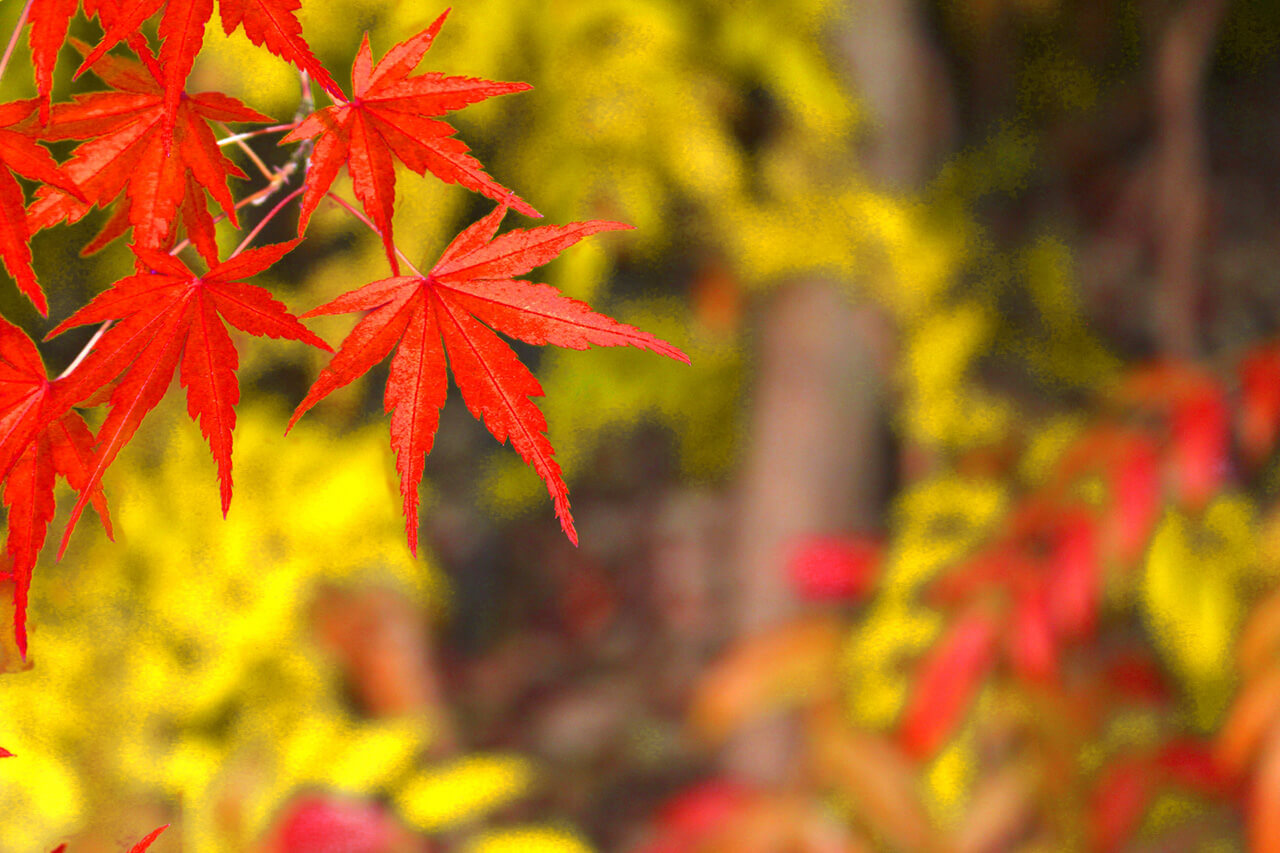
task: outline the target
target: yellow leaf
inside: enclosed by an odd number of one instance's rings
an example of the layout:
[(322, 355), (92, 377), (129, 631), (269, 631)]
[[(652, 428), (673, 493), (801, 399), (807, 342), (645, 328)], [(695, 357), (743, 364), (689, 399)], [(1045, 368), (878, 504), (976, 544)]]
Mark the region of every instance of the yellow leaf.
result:
[(412, 777), (396, 795), (395, 802), (405, 820), (422, 830), (433, 830), (470, 820), (506, 804), (525, 792), (532, 780), (532, 772), (528, 762), (517, 757), (489, 756), (464, 757), (450, 765), (431, 769)]
[(490, 832), (478, 837), (465, 847), (466, 853), (592, 853), (592, 848), (576, 834), (553, 828), (530, 826)]
[(1236, 585), (1242, 566), (1242, 552), (1233, 537), (1238, 533), (1238, 512), (1225, 498), (1206, 512), (1204, 521), (1197, 523), (1174, 509), (1166, 513), (1152, 540), (1142, 585), (1142, 596), (1146, 618), (1157, 646), (1190, 693), (1193, 723), (1202, 728), (1212, 728), (1224, 710), (1233, 690), (1235, 678), (1232, 653), (1242, 614), (1242, 605)]

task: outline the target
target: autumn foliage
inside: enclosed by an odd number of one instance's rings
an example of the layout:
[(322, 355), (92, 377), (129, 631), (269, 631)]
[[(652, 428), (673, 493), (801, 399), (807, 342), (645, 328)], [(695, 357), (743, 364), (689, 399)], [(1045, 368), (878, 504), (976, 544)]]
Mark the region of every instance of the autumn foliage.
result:
[[(52, 74), (78, 4), (64, 0), (32, 0), (27, 15), (38, 98), (0, 105), (0, 259), (37, 310), (46, 315), (49, 305), (31, 267), (30, 237), (39, 230), (81, 219), (95, 208), (107, 211), (106, 226), (83, 250), (90, 253), (128, 236), (137, 268), (49, 331), (50, 337), (86, 323), (98, 328), (85, 350), (56, 376), (49, 376), (34, 344), (18, 327), (0, 319), (0, 470), (9, 517), (6, 578), (13, 581), (17, 644), (26, 654), (25, 609), (32, 572), (54, 514), (54, 479), (62, 475), (79, 494), (62, 539), (61, 555), (81, 513), (92, 502), (110, 533), (102, 476), (178, 377), (217, 467), (223, 514), (230, 505), (239, 352), (229, 327), (251, 336), (282, 338), (330, 351), (279, 299), (250, 281), (276, 264), (302, 240), (313, 212), (330, 198), (380, 235), (390, 272), (302, 315), (366, 312), (297, 409), (290, 425), (324, 396), (364, 374), (394, 350), (385, 398), (400, 478), (409, 548), (417, 551), (418, 489), (447, 395), (446, 363), (468, 408), (500, 442), (508, 441), (545, 481), (566, 536), (577, 542), (567, 494), (535, 398), (543, 389), (496, 331), (523, 342), (571, 347), (633, 345), (686, 361), (680, 350), (638, 329), (613, 321), (548, 286), (519, 279), (590, 234), (630, 227), (603, 219), (496, 233), (507, 209), (535, 217), (538, 211), (489, 176), (441, 116), (494, 96), (524, 91), (529, 85), (415, 71), (444, 23), (448, 12), (374, 61), (367, 36), (355, 60), (349, 97), (310, 50), (297, 19), (298, 0), (220, 0), (220, 22), (228, 35), (241, 27), (251, 42), (298, 67), (306, 109), (279, 121), (219, 92), (187, 92), (186, 85), (214, 7), (212, 0), (85, 0), (82, 11), (102, 26), (97, 45), (74, 43), (84, 58), (76, 76), (89, 71), (107, 88), (77, 93), (69, 103), (51, 102)], [(398, 249), (392, 232), (396, 163), (495, 199), (494, 211), (458, 235), (427, 274), (420, 273)], [(248, 178), (221, 150), (260, 134), (281, 134), (280, 145), (295, 145), (295, 156), (257, 191), (237, 200), (230, 181)], [(277, 197), (276, 204), (232, 252), (221, 255), (213, 227), (223, 218), (237, 225), (237, 208)], [(299, 199), (298, 240), (250, 248), (264, 225)], [(330, 191), (344, 166), (363, 214)], [(160, 47), (154, 53), (138, 28), (158, 13)], [(66, 162), (56, 163), (44, 144), (79, 139)], [(78, 412), (95, 404), (108, 407), (95, 435)], [(328, 107), (313, 105), (311, 80), (332, 100)], [(10, 171), (36, 183), (30, 202)], [(232, 135), (225, 124), (270, 125)]]
[[(916, 484), (920, 495), (936, 488), (941, 502), (898, 519), (886, 542), (864, 536), (814, 538), (798, 544), (786, 570), (798, 594), (829, 607), (738, 643), (704, 677), (693, 706), (694, 731), (717, 746), (761, 716), (787, 712), (798, 717), (805, 745), (796, 766), (803, 802), (834, 795), (846, 804), (847, 821), (834, 836), (860, 850), (868, 837), (901, 849), (986, 850), (1067, 838), (1084, 850), (1123, 851), (1152, 838), (1182, 838), (1166, 804), (1179, 801), (1211, 827), (1235, 826), (1254, 851), (1280, 850), (1280, 825), (1274, 805), (1280, 779), (1280, 684), (1274, 665), (1280, 646), (1280, 595), (1253, 579), (1264, 559), (1250, 535), (1249, 507), (1237, 493), (1275, 460), (1280, 413), (1274, 399), (1277, 353), (1274, 343), (1247, 350), (1230, 369), (1218, 373), (1190, 362), (1167, 360), (1133, 369), (1088, 405), (1089, 414), (1033, 476), (1025, 473), (1035, 431), (1012, 435), (1002, 455), (976, 450), (957, 465), (974, 473), (946, 485)], [(822, 818), (797, 810), (796, 788), (745, 790), (714, 779), (674, 796), (660, 815), (653, 851), (753, 849), (749, 840), (768, 830), (806, 849)], [(940, 522), (959, 527), (965, 544), (922, 575), (911, 529), (922, 523), (938, 545)], [(962, 517), (975, 515), (980, 484), (994, 476), (1009, 487), (1010, 502), (964, 535)], [(867, 696), (897, 685), (900, 671), (907, 681), (893, 713), (857, 711), (882, 725), (860, 725), (838, 709), (868, 707)], [(926, 794), (953, 772), (965, 774), (969, 793), (943, 819)], [(862, 583), (870, 559), (883, 559), (878, 588)], [(884, 659), (888, 680), (871, 671)], [(974, 507), (955, 500), (967, 488)]]

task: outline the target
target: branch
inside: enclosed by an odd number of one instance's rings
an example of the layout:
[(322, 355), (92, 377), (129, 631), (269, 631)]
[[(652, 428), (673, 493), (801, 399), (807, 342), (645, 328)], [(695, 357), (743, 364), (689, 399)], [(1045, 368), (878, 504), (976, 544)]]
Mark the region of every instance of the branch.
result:
[(262, 218), (229, 256), (228, 259), (235, 257), (247, 248), (252, 241), (277, 213), (281, 211), (287, 204), (303, 193), (304, 188), (298, 188), (284, 198)]
[(35, 0), (27, 0), (21, 11), (13, 32), (4, 52), (2, 57), (0, 57), (0, 78), (2, 78), (14, 50), (20, 34), (27, 21), (28, 15)]

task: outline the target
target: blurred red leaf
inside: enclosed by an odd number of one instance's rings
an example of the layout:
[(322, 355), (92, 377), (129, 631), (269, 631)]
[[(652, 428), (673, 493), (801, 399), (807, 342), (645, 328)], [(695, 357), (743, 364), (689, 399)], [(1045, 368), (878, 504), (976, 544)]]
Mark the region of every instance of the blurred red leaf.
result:
[(932, 755), (954, 730), (993, 662), (997, 629), (989, 612), (973, 610), (958, 619), (924, 660), (898, 732), (899, 741), (908, 754), (918, 758)]
[(1245, 456), (1250, 462), (1259, 463), (1270, 453), (1280, 432), (1280, 344), (1268, 344), (1254, 349), (1243, 358), (1238, 367), (1241, 386), (1239, 429), (1241, 446)]
[(1137, 829), (1150, 801), (1151, 791), (1150, 771), (1145, 761), (1130, 759), (1115, 763), (1106, 769), (1092, 799), (1091, 812), (1092, 850), (1111, 851), (1120, 849)]
[(1228, 465), (1228, 413), (1225, 397), (1220, 387), (1215, 383), (1206, 385), (1175, 405), (1171, 414), (1171, 460), (1176, 477), (1176, 485), (1179, 499), (1187, 506), (1194, 509), (1202, 507), (1222, 489)]
[(691, 850), (712, 832), (723, 826), (751, 804), (755, 793), (743, 785), (726, 779), (712, 779), (694, 785), (675, 795), (659, 811), (657, 820), (660, 836), (657, 842), (644, 848), (645, 853), (657, 853), (665, 851)]
[(1078, 639), (1090, 633), (1096, 622), (1101, 586), (1101, 568), (1098, 549), (1097, 522), (1091, 514), (1076, 510), (1064, 516), (1055, 532), (1050, 559), (1048, 586), (1048, 605), (1051, 622), (1056, 634), (1066, 639)]
[(1135, 435), (1125, 442), (1120, 453), (1110, 467), (1111, 510), (1109, 539), (1121, 564), (1132, 565), (1142, 556), (1159, 515), (1161, 483), (1156, 448), (1149, 438)]
[(1170, 699), (1170, 693), (1160, 672), (1154, 664), (1135, 653), (1125, 653), (1116, 657), (1106, 666), (1103, 676), (1103, 686), (1113, 695), (1137, 701), (1162, 703)]
[(936, 580), (931, 586), (928, 595), (929, 602), (934, 606), (953, 607), (970, 601), (982, 591), (997, 586), (1006, 586), (1018, 579), (1032, 576), (1036, 570), (1031, 560), (1015, 545), (1008, 542), (1001, 542), (983, 550)]
[(1153, 763), (1168, 780), (1205, 796), (1222, 796), (1230, 792), (1232, 781), (1214, 754), (1210, 743), (1185, 738), (1172, 741), (1164, 746), (1157, 754)]
[(1048, 594), (1043, 586), (1029, 588), (1019, 594), (1015, 603), (1009, 630), (1009, 650), (1011, 663), (1015, 671), (1024, 678), (1034, 682), (1055, 682), (1058, 674), (1056, 649), (1050, 622), (1050, 608)]
[(828, 536), (811, 536), (797, 542), (787, 563), (787, 573), (793, 587), (802, 598), (812, 601), (855, 600), (860, 598), (872, 587), (881, 562), (883, 546), (880, 542), (867, 538)]
[(403, 833), (387, 810), (376, 803), (325, 794), (310, 794), (295, 798), (287, 808), (277, 827), (274, 846), (268, 848), (277, 853), (386, 853), (401, 844)]

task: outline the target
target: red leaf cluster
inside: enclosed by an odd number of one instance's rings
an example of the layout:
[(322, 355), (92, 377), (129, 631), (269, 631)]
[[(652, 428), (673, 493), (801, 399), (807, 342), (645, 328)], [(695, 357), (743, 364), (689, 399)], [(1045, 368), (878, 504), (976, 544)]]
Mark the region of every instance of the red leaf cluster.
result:
[[(366, 35), (355, 60), (349, 99), (306, 44), (297, 16), (300, 0), (217, 0), (222, 25), (293, 64), (322, 87), (334, 103), (260, 132), (288, 130), (281, 144), (306, 142), (290, 168), (307, 163), (302, 186), (279, 202), (229, 256), (219, 252), (208, 195), (233, 226), (238, 206), (285, 190), (291, 170), (264, 173), (269, 185), (237, 202), (227, 179), (246, 177), (220, 147), (260, 133), (219, 140), (222, 122), (271, 122), (271, 118), (219, 92), (189, 93), (186, 88), (215, 0), (83, 0), (84, 15), (97, 18), (105, 34), (96, 46), (75, 43), (85, 57), (76, 76), (90, 69), (108, 89), (75, 95), (71, 103), (51, 103), (52, 72), (78, 4), (73, 0), (34, 0), (29, 7), (30, 40), (38, 98), (0, 106), (0, 259), (42, 315), (49, 305), (34, 273), (29, 243), (34, 231), (80, 220), (94, 207), (110, 211), (105, 227), (84, 249), (90, 253), (131, 231), (137, 272), (116, 282), (53, 329), (51, 336), (87, 323), (100, 328), (60, 379), (49, 380), (34, 343), (19, 329), (0, 319), (0, 476), (8, 519), (8, 566), (0, 579), (14, 581), (17, 643), (25, 655), (25, 605), (31, 574), (54, 513), (53, 481), (61, 475), (80, 493), (63, 537), (62, 550), (86, 505), (92, 502), (107, 523), (101, 478), (177, 375), (186, 391), (188, 414), (198, 423), (215, 459), (224, 515), (232, 497), (232, 449), (240, 353), (226, 325), (253, 336), (290, 339), (330, 349), (266, 290), (245, 280), (268, 270), (300, 241), (309, 220), (344, 166), (368, 218), (348, 207), (380, 236), (392, 272), (302, 316), (367, 311), (289, 421), (392, 354), (385, 399), (401, 482), (409, 548), (416, 550), (418, 490), (446, 394), (448, 368), (466, 404), (500, 442), (508, 441), (545, 481), (567, 537), (577, 543), (565, 485), (546, 434), (546, 421), (532, 401), (543, 389), (496, 332), (524, 342), (570, 347), (634, 345), (688, 362), (677, 348), (565, 297), (550, 286), (518, 279), (592, 233), (630, 227), (602, 219), (496, 234), (506, 209), (537, 217), (535, 209), (489, 176), (441, 116), (487, 98), (529, 89), (529, 85), (415, 71), (443, 25), (447, 11), (421, 32), (395, 46), (375, 64)], [(456, 237), (429, 273), (403, 277), (392, 231), (396, 163), (496, 199), (497, 209)], [(267, 221), (300, 195), (299, 240), (244, 251)], [(105, 401), (109, 409), (95, 437), (74, 409)], [(80, 141), (61, 167), (41, 143)], [(190, 243), (209, 269), (201, 274), (177, 256)], [(157, 14), (159, 47), (153, 52), (143, 25)], [(38, 182), (30, 204), (11, 172)], [(108, 53), (122, 43), (134, 54)]]

